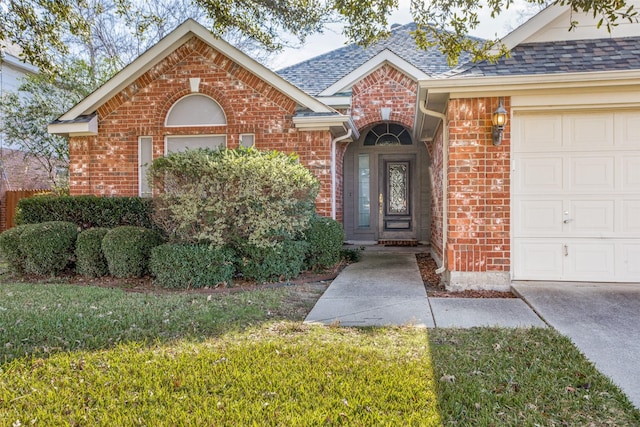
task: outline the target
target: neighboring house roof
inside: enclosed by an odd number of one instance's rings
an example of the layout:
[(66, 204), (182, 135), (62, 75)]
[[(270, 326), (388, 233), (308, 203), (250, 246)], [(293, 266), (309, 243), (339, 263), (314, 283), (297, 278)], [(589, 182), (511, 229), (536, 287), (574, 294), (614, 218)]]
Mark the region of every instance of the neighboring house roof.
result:
[(18, 150), (3, 148), (0, 151), (0, 174), (0, 199), (7, 190), (16, 190), (51, 189), (51, 184), (48, 171), (46, 169), (34, 155)]
[[(416, 23), (411, 23), (392, 28), (390, 37), (380, 41), (366, 48), (353, 44), (340, 48), (289, 67), (277, 71), (278, 74), (311, 95), (318, 95), (384, 51), (388, 51), (422, 72), (429, 76), (439, 74), (450, 70), (446, 55), (442, 54), (435, 46), (425, 50), (417, 47), (412, 32), (416, 30)], [(469, 56), (465, 54), (460, 58), (460, 62), (468, 62)]]
[(73, 135), (94, 135), (98, 132), (94, 114), (98, 108), (118, 93), (130, 85), (151, 68), (163, 60), (177, 48), (195, 36), (216, 50), (220, 52), (250, 71), (273, 87), (286, 94), (303, 109), (319, 113), (330, 113), (334, 116), (342, 117), (338, 112), (298, 88), (275, 73), (223, 40), (217, 38), (207, 29), (190, 18), (182, 24), (135, 60), (112, 78), (49, 126), (49, 132), (54, 134)]
[(474, 64), (466, 64), (451, 73), (450, 76), (467, 77), (525, 75), (625, 70), (640, 69), (640, 36), (638, 37), (598, 39), (584, 40), (573, 40), (537, 43), (529, 43), (518, 45), (512, 50), (509, 58), (503, 58), (494, 63), (485, 61)]

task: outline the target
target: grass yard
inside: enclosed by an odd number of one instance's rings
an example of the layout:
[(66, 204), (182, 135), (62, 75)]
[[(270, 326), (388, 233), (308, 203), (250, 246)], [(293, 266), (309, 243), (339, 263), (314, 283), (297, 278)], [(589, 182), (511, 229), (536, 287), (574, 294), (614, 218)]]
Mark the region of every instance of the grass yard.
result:
[(313, 327), (300, 322), (324, 287), (306, 285), (223, 294), (177, 293), (126, 293), (121, 290), (69, 285), (2, 284), (0, 293), (0, 426), (56, 425), (155, 426), (192, 425), (233, 426), (242, 425), (273, 426), (327, 425), (372, 426), (640, 426), (640, 413), (631, 406), (625, 397), (584, 359), (570, 342), (551, 330), (448, 329), (373, 328), (369, 329)]

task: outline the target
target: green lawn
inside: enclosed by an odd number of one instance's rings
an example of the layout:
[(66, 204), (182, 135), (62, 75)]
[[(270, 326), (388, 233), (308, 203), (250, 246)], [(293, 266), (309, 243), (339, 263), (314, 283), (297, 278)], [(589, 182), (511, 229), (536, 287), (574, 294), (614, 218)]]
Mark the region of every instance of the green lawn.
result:
[(224, 426), (248, 425), (265, 426), (336, 425), (365, 426), (537, 426), (640, 426), (640, 414), (607, 379), (598, 373), (567, 340), (550, 330), (501, 330), (497, 329), (451, 330), (419, 330), (408, 328), (331, 328), (305, 325), (300, 322), (321, 290), (309, 285), (226, 294), (134, 294), (115, 289), (58, 285), (0, 284), (0, 387), (0, 426), (114, 425), (182, 426), (201, 425)]

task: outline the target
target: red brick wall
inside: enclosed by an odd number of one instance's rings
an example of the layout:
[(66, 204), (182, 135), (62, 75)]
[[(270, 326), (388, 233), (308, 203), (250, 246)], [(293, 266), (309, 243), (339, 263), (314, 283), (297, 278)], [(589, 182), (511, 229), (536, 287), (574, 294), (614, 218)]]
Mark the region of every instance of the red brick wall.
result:
[(400, 123), (410, 129), (414, 127), (416, 100), (417, 82), (390, 65), (384, 65), (354, 85), (352, 89), (352, 100), (351, 115), (357, 128), (361, 130), (370, 125), (381, 122), (380, 108), (385, 107), (392, 107), (390, 121)]
[(444, 195), (443, 180), (443, 129), (441, 124), (433, 141), (426, 144), (431, 162), (431, 174), (430, 179), (432, 187), (431, 195), (432, 199), (431, 204), (431, 237), (430, 244), (433, 251), (440, 261), (444, 262), (444, 252), (442, 247), (443, 229), (443, 199)]
[[(319, 212), (327, 216), (331, 213), (330, 190), (330, 146), (331, 136), (328, 131), (301, 132), (296, 129), (292, 121), (296, 106), (294, 101), (214, 49), (194, 37), (99, 108), (99, 135), (95, 137), (77, 137), (70, 140), (70, 185), (72, 194), (118, 195), (127, 196), (138, 194), (138, 136), (149, 136), (153, 138), (154, 157), (164, 156), (164, 140), (166, 135), (195, 134), (227, 134), (227, 147), (234, 148), (239, 145), (239, 133), (255, 133), (255, 144), (258, 149), (277, 149), (281, 151), (299, 153), (302, 162), (320, 179), (322, 186), (317, 202)], [(227, 126), (187, 128), (164, 128), (166, 113), (178, 99), (190, 93), (189, 80), (192, 76), (201, 78), (199, 92), (215, 99), (225, 111)]]
[[(508, 123), (505, 129), (502, 145), (496, 147), (492, 143), (491, 114), (498, 106), (499, 98), (475, 98), (473, 99), (451, 99), (448, 108), (449, 136), (448, 191), (449, 214), (447, 258), (449, 271), (473, 272), (508, 272), (510, 267), (510, 131)], [(505, 107), (509, 112), (510, 98), (504, 98)]]

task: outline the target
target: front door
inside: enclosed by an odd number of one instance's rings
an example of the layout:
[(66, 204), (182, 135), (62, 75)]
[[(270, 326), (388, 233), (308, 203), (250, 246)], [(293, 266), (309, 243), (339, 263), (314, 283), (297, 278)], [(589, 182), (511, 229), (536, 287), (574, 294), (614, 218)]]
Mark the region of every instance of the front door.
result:
[(380, 154), (379, 159), (379, 193), (378, 197), (379, 225), (379, 240), (397, 240), (416, 239), (414, 199), (415, 177), (415, 155), (398, 155)]
[(425, 143), (413, 141), (410, 134), (406, 128), (397, 124), (381, 123), (363, 131), (360, 139), (349, 144), (344, 155), (344, 178), (343, 182), (344, 210), (343, 220), (347, 241), (354, 242), (374, 242), (382, 240), (415, 240), (427, 243), (430, 239), (430, 204), (431, 198), (429, 178), (429, 158)]

